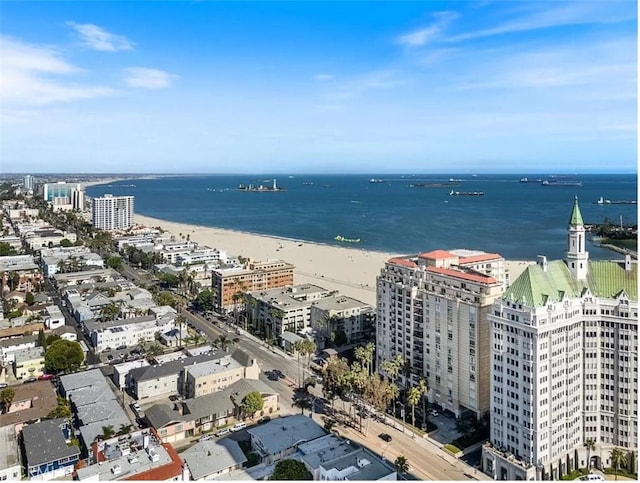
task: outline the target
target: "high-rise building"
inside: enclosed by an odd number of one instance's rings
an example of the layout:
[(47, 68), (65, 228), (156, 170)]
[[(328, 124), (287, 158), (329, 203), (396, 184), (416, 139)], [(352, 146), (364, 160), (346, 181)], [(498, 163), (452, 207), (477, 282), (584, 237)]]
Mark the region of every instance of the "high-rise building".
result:
[[(585, 247), (586, 231), (576, 198), (568, 225), (566, 259), (548, 262), (545, 257), (539, 257), (538, 264), (528, 267), (496, 302), (489, 316), (491, 327), (491, 442), (483, 448), (482, 467), (484, 472), (500, 480), (557, 479), (575, 469), (613, 466), (609, 452), (615, 447), (637, 454), (638, 344), (637, 264), (628, 257), (620, 261), (591, 261)], [(593, 442), (593, 447), (586, 448), (587, 441)]]
[(45, 201), (52, 205), (54, 210), (78, 210), (82, 211), (84, 207), (84, 192), (81, 184), (77, 183), (66, 183), (64, 180), (56, 183), (45, 183), (43, 187), (43, 196)]
[(133, 226), (134, 204), (134, 196), (115, 196), (106, 193), (103, 197), (93, 198), (92, 203), (92, 223), (95, 228), (106, 230), (110, 230), (125, 229)]
[(34, 189), (34, 185), (35, 179), (32, 175), (25, 175), (23, 185), (24, 183), (24, 188), (27, 190), (32, 190)]
[(436, 251), (411, 256), (390, 258), (377, 278), (377, 314), (376, 347), (377, 367), (382, 374), (382, 361), (391, 361), (399, 354), (407, 364), (408, 371), (400, 371), (398, 378), (400, 387), (416, 385), (421, 378), (426, 380), (429, 390), (428, 397), (430, 402), (459, 416), (470, 411), (479, 417), (489, 411), (489, 332), (487, 314), (495, 299), (502, 294), (508, 277), (501, 255), (468, 250)]

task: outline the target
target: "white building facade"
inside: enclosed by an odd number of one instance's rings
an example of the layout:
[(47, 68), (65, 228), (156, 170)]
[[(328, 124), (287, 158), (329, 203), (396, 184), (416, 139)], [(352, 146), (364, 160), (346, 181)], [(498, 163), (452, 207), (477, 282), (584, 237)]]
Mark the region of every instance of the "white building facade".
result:
[[(568, 227), (568, 249), (564, 260), (548, 262), (545, 257), (539, 257), (539, 263), (528, 268), (495, 304), (489, 318), (491, 325), (491, 443), (483, 447), (482, 466), (484, 472), (499, 480), (557, 479), (575, 469), (611, 467), (610, 451), (615, 447), (637, 454), (638, 342), (637, 265), (628, 257), (623, 261), (590, 261), (585, 246), (585, 228), (576, 198)], [(583, 444), (592, 438), (596, 447), (589, 452)]]
[(114, 196), (106, 193), (103, 197), (93, 198), (92, 203), (92, 223), (95, 228), (106, 230), (126, 229), (133, 226), (134, 204), (134, 196)]

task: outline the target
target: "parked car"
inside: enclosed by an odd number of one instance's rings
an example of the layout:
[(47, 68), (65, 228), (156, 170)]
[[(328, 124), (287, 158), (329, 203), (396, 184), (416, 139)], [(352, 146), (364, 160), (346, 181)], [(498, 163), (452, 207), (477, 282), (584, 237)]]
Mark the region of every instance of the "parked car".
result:
[(240, 431), (246, 428), (247, 426), (248, 425), (244, 422), (240, 422), (231, 427), (231, 431), (234, 432)]
[(27, 383), (37, 382), (35, 381), (39, 380), (35, 377), (29, 377), (28, 379), (24, 380), (25, 385)]
[(199, 438), (199, 442), (211, 440), (213, 437), (212, 435), (208, 434), (209, 435), (205, 435)]
[(137, 413), (141, 411), (141, 407), (140, 406), (137, 402), (135, 402), (131, 404), (132, 409)]
[(49, 380), (54, 379), (55, 376), (52, 374), (43, 374), (38, 377), (39, 380)]
[(8, 384), (6, 383), (0, 383), (0, 389), (2, 389), (8, 387)]
[(270, 416), (263, 416), (257, 420), (258, 424), (260, 424), (268, 422), (271, 420)]
[(439, 414), (439, 412), (433, 409), (431, 410), (429, 410), (429, 414), (434, 417), (437, 417)]
[(388, 443), (392, 441), (392, 437), (388, 434), (386, 433), (382, 433), (378, 435), (379, 438)]
[(220, 430), (215, 433), (215, 436), (218, 437), (228, 434), (230, 434), (230, 430), (229, 428), (225, 428)]

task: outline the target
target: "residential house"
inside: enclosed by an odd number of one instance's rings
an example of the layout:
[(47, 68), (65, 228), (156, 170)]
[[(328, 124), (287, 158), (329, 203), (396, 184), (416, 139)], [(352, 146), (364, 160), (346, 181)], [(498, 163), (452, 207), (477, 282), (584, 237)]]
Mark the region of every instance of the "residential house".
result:
[(20, 459), (20, 454), (16, 431), (14, 424), (0, 426), (0, 440), (4, 446), (0, 452), (0, 481), (17, 481), (22, 479), (22, 467)]
[(14, 371), (16, 379), (21, 380), (25, 380), (31, 377), (36, 377), (41, 376), (44, 372), (45, 363), (44, 354), (44, 348), (40, 347), (29, 347), (13, 351), (14, 365)]
[(43, 421), (25, 426), (21, 432), (23, 452), (26, 458), (25, 465), (27, 469), (27, 479), (44, 481), (71, 476), (74, 466), (80, 460), (80, 447), (71, 444), (72, 431), (68, 423), (64, 418)]
[(246, 461), (248, 460), (237, 442), (229, 438), (225, 438), (217, 441), (211, 440), (199, 442), (182, 453), (181, 456), (189, 473), (190, 480), (201, 481), (212, 480), (219, 476), (241, 468)]

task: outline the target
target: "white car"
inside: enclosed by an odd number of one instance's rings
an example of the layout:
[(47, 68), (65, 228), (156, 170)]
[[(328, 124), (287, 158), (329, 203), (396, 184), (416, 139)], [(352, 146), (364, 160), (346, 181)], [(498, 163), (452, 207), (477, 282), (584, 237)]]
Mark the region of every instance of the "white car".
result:
[(131, 404), (132, 409), (136, 412), (140, 412), (141, 410), (141, 409), (140, 405), (136, 402), (135, 402)]

